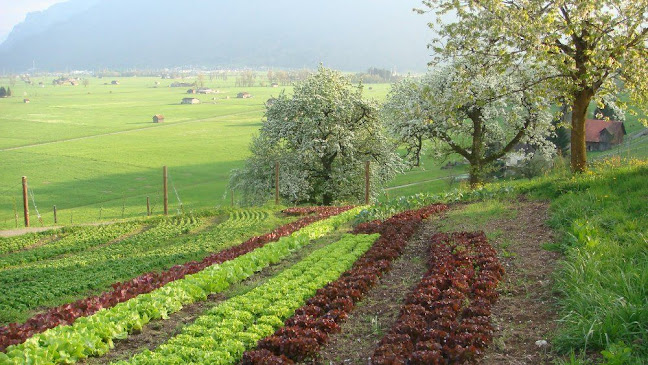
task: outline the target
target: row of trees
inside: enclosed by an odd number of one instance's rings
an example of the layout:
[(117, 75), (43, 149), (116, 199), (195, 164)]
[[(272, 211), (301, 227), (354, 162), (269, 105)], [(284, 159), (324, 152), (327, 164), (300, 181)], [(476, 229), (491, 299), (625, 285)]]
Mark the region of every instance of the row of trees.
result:
[(352, 78), (352, 82), (361, 82), (366, 84), (373, 83), (390, 83), (398, 81), (402, 78), (398, 76), (392, 71), (387, 69), (383, 69), (372, 67), (367, 70), (367, 72), (361, 73), (356, 73)]
[[(232, 189), (240, 191), (248, 203), (261, 203), (267, 200), (274, 185), (274, 163), (279, 161), (281, 169), (280, 193), (285, 200), (293, 203), (330, 204), (335, 201), (356, 200), (363, 196), (364, 162), (371, 161), (372, 196), (376, 196), (383, 185), (409, 165), (418, 165), (425, 144), (438, 155), (459, 154), (470, 164), (471, 185), (476, 185), (482, 182), (489, 167), (521, 143), (533, 145), (533, 154), (552, 154), (555, 146), (547, 140), (552, 131), (553, 118), (548, 100), (538, 89), (543, 86), (524, 87), (540, 71), (532, 69), (502, 75), (485, 72), (479, 64), (455, 63), (419, 79), (407, 78), (395, 84), (382, 108), (376, 102), (362, 98), (363, 88), (338, 72), (320, 67), (317, 72), (302, 82), (296, 84), (291, 97), (283, 93), (267, 108), (264, 122), (259, 135), (252, 140), (251, 155), (243, 169), (234, 170), (230, 183)], [(408, 147), (409, 164), (403, 160), (396, 151), (400, 144)], [(473, 82), (469, 86), (459, 81), (468, 76)]]
[(289, 71), (281, 70), (269, 70), (267, 73), (267, 79), (270, 84), (276, 83), (280, 85), (285, 86), (290, 85), (295, 82), (303, 81), (311, 75), (312, 71), (307, 69), (302, 69), (298, 70)]
[(12, 96), (12, 92), (10, 87), (7, 87), (5, 90), (5, 87), (0, 87), (0, 98), (10, 97)]

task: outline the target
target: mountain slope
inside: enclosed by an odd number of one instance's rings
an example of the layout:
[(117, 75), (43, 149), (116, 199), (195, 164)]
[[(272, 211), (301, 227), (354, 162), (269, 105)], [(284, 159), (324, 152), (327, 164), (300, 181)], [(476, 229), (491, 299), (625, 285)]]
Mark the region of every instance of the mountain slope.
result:
[(314, 67), (321, 61), (327, 66), (350, 71), (363, 70), (371, 66), (390, 68), (394, 67), (399, 71), (423, 71), (430, 56), (425, 46), (432, 36), (426, 25), (427, 18), (413, 13), (411, 9), (419, 4), (418, 0), (355, 0), (351, 2), (336, 0), (309, 2), (293, 0), (250, 0), (243, 2), (192, 0), (180, 2), (176, 0), (96, 0), (85, 9), (70, 5), (67, 13), (53, 7), (35, 16), (19, 26), (0, 47), (0, 67), (16, 71), (28, 69), (34, 60), (40, 69), (57, 70), (68, 68), (150, 68), (186, 65), (240, 67), (272, 66), (277, 67)]

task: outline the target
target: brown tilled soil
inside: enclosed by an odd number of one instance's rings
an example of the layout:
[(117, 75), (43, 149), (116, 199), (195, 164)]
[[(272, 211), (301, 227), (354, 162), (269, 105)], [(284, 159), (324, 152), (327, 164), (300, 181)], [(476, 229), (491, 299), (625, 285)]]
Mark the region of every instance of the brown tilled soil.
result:
[[(539, 202), (529, 202), (521, 201), (516, 203), (517, 218), (491, 221), (484, 227), (484, 231), (499, 233), (490, 241), (498, 251), (506, 272), (503, 282), (499, 285), (500, 298), (493, 308), (493, 323), (496, 329), (495, 338), (483, 358), (481, 364), (551, 364), (554, 358), (550, 351), (551, 347), (551, 338), (557, 326), (557, 309), (552, 288), (552, 274), (556, 267), (560, 254), (543, 249), (543, 244), (554, 242), (551, 229), (546, 225), (548, 204)], [(536, 341), (547, 340), (548, 346), (537, 346)]]
[[(548, 204), (541, 202), (533, 202), (522, 200), (510, 203), (501, 203), (509, 213), (474, 219), (471, 214), (462, 215), (462, 211), (470, 206), (461, 204), (452, 206), (450, 211), (441, 218), (428, 221), (426, 225), (411, 241), (402, 257), (396, 261), (393, 268), (357, 307), (342, 326), (342, 332), (333, 336), (317, 358), (308, 362), (314, 364), (367, 364), (377, 344), (394, 322), (405, 296), (419, 280), (426, 270), (428, 237), (436, 231), (469, 231), (482, 230), (486, 232), (490, 242), (498, 251), (500, 259), (506, 270), (506, 274), (499, 287), (500, 297), (493, 309), (494, 340), (479, 363), (486, 364), (550, 364), (552, 359), (550, 338), (556, 326), (557, 315), (553, 299), (551, 276), (560, 254), (543, 249), (543, 245), (553, 242), (552, 232), (546, 225)], [(550, 345), (541, 348), (535, 344), (540, 340), (546, 340)]]
[(382, 277), (379, 283), (357, 306), (350, 314), (349, 318), (341, 325), (342, 329), (341, 333), (331, 336), (329, 342), (320, 352), (319, 357), (308, 362), (314, 364), (367, 364), (374, 349), (383, 336), (387, 333), (397, 318), (400, 309), (407, 294), (421, 279), (427, 270), (428, 252), (428, 243), (431, 236), (436, 230), (434, 224), (428, 223), (421, 228), (410, 241), (400, 258), (395, 261), (391, 270)]

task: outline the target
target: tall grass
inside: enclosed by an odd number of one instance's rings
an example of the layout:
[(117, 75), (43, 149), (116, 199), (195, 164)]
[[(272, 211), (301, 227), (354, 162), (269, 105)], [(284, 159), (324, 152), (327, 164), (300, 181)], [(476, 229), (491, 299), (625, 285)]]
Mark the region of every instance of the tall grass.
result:
[(648, 170), (645, 166), (633, 166), (610, 170), (602, 167), (598, 176), (596, 171), (589, 176), (580, 177), (573, 185), (575, 189), (553, 199), (551, 225), (563, 234), (561, 242), (565, 250), (566, 257), (557, 277), (557, 289), (561, 292), (560, 301), (563, 314), (561, 330), (557, 336), (555, 344), (559, 350), (569, 351), (575, 348), (583, 350), (600, 350), (612, 347), (630, 349), (634, 359), (630, 363), (642, 363), (648, 360)]

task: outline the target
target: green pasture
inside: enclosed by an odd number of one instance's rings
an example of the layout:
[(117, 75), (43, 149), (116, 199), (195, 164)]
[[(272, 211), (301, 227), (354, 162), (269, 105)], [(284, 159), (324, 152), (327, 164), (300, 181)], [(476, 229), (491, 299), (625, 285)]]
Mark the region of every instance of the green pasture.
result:
[[(40, 226), (35, 207), (40, 213), (43, 225), (53, 225), (53, 205), (57, 207), (59, 224), (65, 224), (117, 219), (145, 215), (148, 196), (154, 214), (162, 212), (162, 166), (168, 165), (170, 210), (174, 213), (180, 211), (180, 202), (185, 211), (230, 204), (231, 198), (226, 190), (230, 170), (240, 166), (248, 155), (248, 143), (260, 126), (266, 100), (283, 92), (291, 92), (292, 87), (235, 87), (236, 76), (229, 76), (227, 80), (204, 78), (205, 86), (219, 91), (214, 94), (186, 94), (188, 87), (168, 87), (173, 82), (194, 82), (195, 78), (169, 80), (149, 77), (107, 78), (90, 78), (88, 86), (52, 85), (52, 78), (32, 78), (33, 85), (29, 85), (19, 80), (12, 89), (13, 97), (0, 100), (0, 159), (2, 166), (0, 177), (0, 228), (15, 228), (14, 206), (18, 216), (18, 225), (22, 227), (22, 212), (21, 177), (27, 175), (30, 189), (30, 213), (33, 226)], [(364, 85), (365, 97), (383, 100), (391, 85)], [(183, 105), (179, 102), (186, 97), (195, 97), (201, 100), (201, 105)], [(156, 114), (164, 114), (165, 123), (154, 124), (151, 118)], [(249, 99), (237, 99), (236, 94), (245, 90), (254, 96)], [(9, 86), (9, 80), (0, 78), (0, 85)], [(404, 180), (398, 179), (393, 185), (401, 185)], [(120, 85), (112, 85), (111, 80), (118, 80)], [(22, 101), (26, 98), (31, 99), (28, 105)]]
[[(175, 81), (152, 78), (119, 78), (120, 85), (104, 85), (112, 80), (92, 78), (88, 86), (53, 86), (50, 79), (33, 79), (35, 86), (18, 82), (12, 90), (14, 97), (0, 100), (0, 158), (3, 164), (0, 179), (0, 227), (14, 227), (14, 203), (22, 207), (20, 178), (27, 175), (35, 200), (30, 203), (33, 225), (38, 225), (34, 204), (38, 207), (45, 225), (53, 224), (52, 206), (57, 205), (59, 223), (82, 222), (145, 215), (146, 196), (150, 197), (154, 213), (161, 213), (162, 183), (162, 165), (169, 166), (171, 210), (176, 211), (181, 200), (186, 210), (225, 204), (230, 200), (224, 195), (230, 169), (240, 165), (247, 155), (249, 139), (259, 128), (266, 100), (273, 95), (278, 95), (281, 89), (268, 87), (234, 88), (234, 79), (206, 81), (208, 87), (219, 90), (219, 94), (187, 95), (188, 87), (172, 88), (167, 86)], [(188, 96), (198, 97), (203, 103), (196, 105), (181, 105), (179, 101)], [(248, 99), (237, 99), (236, 94), (241, 91), (249, 91), (255, 97)], [(158, 124), (152, 122), (153, 114), (165, 114), (165, 122)], [(23, 103), (23, 98), (30, 98), (30, 104)], [(43, 80), (44, 87), (37, 86)]]

